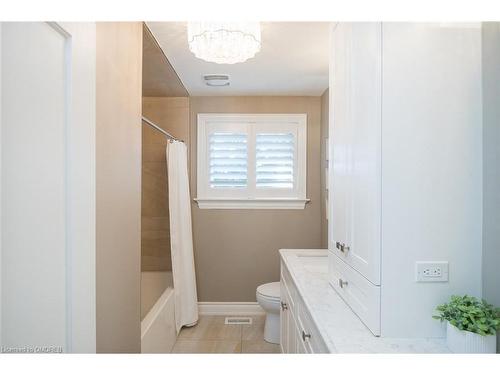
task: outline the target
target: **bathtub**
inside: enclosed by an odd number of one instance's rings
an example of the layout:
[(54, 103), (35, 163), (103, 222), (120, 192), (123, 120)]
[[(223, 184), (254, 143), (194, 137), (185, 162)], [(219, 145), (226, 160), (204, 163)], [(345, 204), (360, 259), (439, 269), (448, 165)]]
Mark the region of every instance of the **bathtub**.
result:
[(177, 336), (175, 325), (174, 295), (172, 272), (141, 272), (141, 353), (170, 353), (175, 343)]

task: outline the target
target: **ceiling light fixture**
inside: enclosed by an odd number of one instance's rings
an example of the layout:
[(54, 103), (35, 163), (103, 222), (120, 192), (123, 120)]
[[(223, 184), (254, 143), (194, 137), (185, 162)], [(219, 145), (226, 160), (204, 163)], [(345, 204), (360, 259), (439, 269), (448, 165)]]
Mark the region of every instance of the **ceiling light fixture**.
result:
[(243, 62), (255, 56), (256, 53), (260, 51), (261, 41), (260, 22), (188, 22), (187, 31), (189, 48), (196, 57), (209, 62), (213, 62), (219, 64), (231, 64)]

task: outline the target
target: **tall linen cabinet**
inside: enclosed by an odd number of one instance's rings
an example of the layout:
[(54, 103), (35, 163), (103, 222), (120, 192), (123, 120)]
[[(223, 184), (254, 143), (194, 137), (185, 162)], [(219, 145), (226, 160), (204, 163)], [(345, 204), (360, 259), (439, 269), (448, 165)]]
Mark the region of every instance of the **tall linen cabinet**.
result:
[[(481, 24), (365, 23), (339, 23), (332, 26), (331, 40), (329, 154), (329, 276), (331, 285), (375, 335), (394, 337), (440, 337), (444, 335), (443, 326), (432, 318), (435, 306), (447, 300), (451, 294), (481, 295), (482, 138), (481, 89)], [(449, 262), (448, 282), (416, 282), (416, 265), (418, 261)]]

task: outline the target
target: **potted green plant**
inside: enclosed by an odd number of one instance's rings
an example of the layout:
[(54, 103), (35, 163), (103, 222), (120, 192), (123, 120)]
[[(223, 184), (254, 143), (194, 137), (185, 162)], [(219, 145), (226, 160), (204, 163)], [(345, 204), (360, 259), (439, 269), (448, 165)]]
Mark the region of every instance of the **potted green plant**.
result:
[(496, 339), (497, 331), (500, 327), (500, 309), (493, 306), (485, 301), (467, 295), (459, 296), (453, 295), (449, 302), (436, 307), (437, 314), (433, 318), (447, 322), (447, 343), (448, 347), (452, 352), (459, 353), (496, 353)]

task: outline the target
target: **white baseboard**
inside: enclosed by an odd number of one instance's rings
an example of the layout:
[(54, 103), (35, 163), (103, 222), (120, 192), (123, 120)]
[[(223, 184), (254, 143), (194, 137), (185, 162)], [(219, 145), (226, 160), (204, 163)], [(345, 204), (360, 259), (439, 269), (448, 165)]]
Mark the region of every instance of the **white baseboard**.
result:
[(200, 315), (243, 315), (263, 315), (266, 313), (264, 311), (257, 302), (198, 302), (198, 310)]

